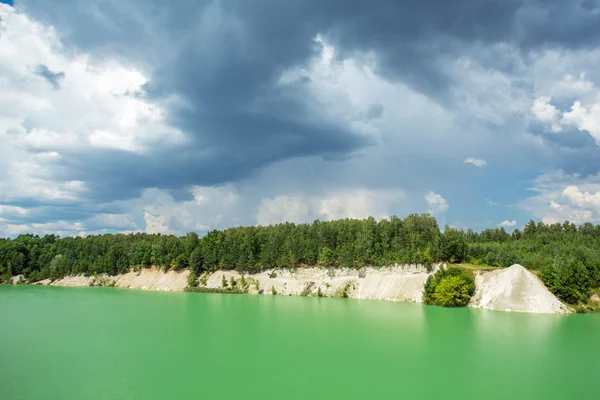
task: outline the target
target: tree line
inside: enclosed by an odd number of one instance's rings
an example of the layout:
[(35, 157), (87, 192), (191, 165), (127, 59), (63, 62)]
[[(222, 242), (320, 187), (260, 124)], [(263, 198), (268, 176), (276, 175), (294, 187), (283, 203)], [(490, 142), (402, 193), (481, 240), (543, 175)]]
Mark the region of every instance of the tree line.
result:
[(560, 224), (547, 224), (531, 221), (521, 230), (517, 229), (511, 235), (502, 228), (488, 229), (478, 232), (471, 230), (458, 230), (447, 226), (441, 231), (435, 218), (427, 214), (414, 214), (402, 219), (394, 216), (389, 219), (345, 219), (325, 222), (317, 220), (310, 224), (285, 223), (267, 226), (249, 226), (210, 231), (202, 238), (193, 232), (181, 237), (158, 234), (111, 234), (61, 238), (55, 235), (21, 235), (13, 239), (0, 239), (0, 279), (8, 280), (12, 276), (21, 274), (29, 281), (62, 277), (67, 275), (102, 273), (114, 274), (126, 272), (131, 267), (146, 267), (154, 265), (167, 269), (191, 268), (197, 275), (207, 270), (234, 269), (251, 273), (270, 268), (285, 267), (320, 266), (328, 268), (374, 266), (410, 263), (430, 265), (436, 262), (469, 263), (502, 267), (518, 263), (530, 269), (540, 270), (540, 276), (550, 290), (569, 303), (576, 303), (587, 299), (592, 288), (600, 287), (600, 226), (587, 223), (579, 226), (567, 222)]

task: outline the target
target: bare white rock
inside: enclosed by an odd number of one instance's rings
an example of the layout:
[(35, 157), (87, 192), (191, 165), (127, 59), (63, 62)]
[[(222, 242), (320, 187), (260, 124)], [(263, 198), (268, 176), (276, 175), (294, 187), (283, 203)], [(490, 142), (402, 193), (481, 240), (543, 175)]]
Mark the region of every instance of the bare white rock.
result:
[[(395, 265), (387, 267), (367, 267), (360, 269), (338, 269), (308, 268), (268, 270), (261, 273), (244, 275), (244, 279), (248, 282), (248, 293), (271, 294), (273, 288), (278, 295), (321, 295), (329, 297), (338, 297), (343, 293), (350, 298), (422, 303), (423, 299), (423, 287), (431, 273), (442, 266), (436, 264), (431, 272), (421, 265)], [(507, 311), (514, 311), (538, 313), (566, 313), (571, 311), (553, 295), (535, 275), (519, 265), (514, 265), (508, 268), (476, 273), (476, 291), (469, 305), (471, 307)], [(164, 272), (161, 268), (153, 267), (136, 272), (132, 270), (128, 273), (112, 276), (103, 274), (98, 277), (70, 276), (51, 282), (47, 280), (36, 283), (58, 286), (67, 286), (112, 285), (116, 287), (168, 291), (183, 291), (187, 285), (189, 270)], [(239, 283), (243, 276), (236, 271), (228, 271), (209, 272), (205, 277), (207, 288), (222, 288), (223, 276), (229, 286), (232, 278)]]
[(520, 265), (516, 264), (508, 268), (478, 273), (475, 278), (476, 286), (476, 291), (468, 306), (472, 307), (508, 311), (540, 313), (569, 313), (569, 309), (553, 294), (548, 290), (538, 277)]

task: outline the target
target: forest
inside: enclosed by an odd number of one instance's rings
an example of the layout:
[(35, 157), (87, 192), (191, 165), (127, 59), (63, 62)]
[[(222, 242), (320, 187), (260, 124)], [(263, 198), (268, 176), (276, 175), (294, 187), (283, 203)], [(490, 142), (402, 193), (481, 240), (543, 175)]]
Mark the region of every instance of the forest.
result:
[(509, 233), (502, 228), (488, 229), (478, 232), (471, 230), (458, 230), (447, 226), (441, 231), (435, 218), (427, 214), (414, 214), (402, 219), (394, 216), (389, 219), (376, 220), (371, 217), (362, 220), (348, 219), (329, 221), (315, 221), (310, 224), (285, 223), (268, 226), (245, 226), (211, 231), (202, 237), (193, 232), (181, 237), (170, 235), (137, 233), (133, 234), (108, 234), (83, 237), (59, 237), (53, 234), (42, 236), (29, 234), (10, 239), (0, 239), (0, 280), (8, 281), (12, 275), (21, 275), (30, 282), (48, 278), (54, 279), (68, 275), (102, 273), (115, 274), (128, 271), (130, 267), (160, 266), (166, 270), (188, 268), (199, 274), (205, 270), (234, 269), (250, 273), (269, 268), (315, 266), (330, 268), (343, 267), (382, 266), (394, 264), (413, 263), (428, 265), (442, 261), (455, 264), (466, 263), (496, 267), (506, 267), (518, 263), (537, 273), (551, 291), (564, 301), (571, 304), (585, 303), (594, 289), (600, 287), (600, 226), (589, 223), (578, 226), (568, 222), (552, 224), (531, 221), (520, 230)]

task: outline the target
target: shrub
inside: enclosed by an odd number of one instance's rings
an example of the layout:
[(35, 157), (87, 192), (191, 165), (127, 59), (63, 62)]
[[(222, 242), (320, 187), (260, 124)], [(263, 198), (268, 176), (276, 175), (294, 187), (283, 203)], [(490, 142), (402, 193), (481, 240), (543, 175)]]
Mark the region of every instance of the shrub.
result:
[(332, 297), (343, 298), (348, 298), (350, 290), (353, 288), (353, 283), (349, 281), (350, 282), (346, 282), (344, 286), (335, 291), (334, 296)]
[(315, 282), (310, 282), (306, 283), (304, 288), (300, 295), (304, 297), (309, 295), (312, 291), (313, 287), (314, 289)]
[(197, 273), (191, 272), (188, 277), (187, 284), (188, 282), (188, 287), (196, 287), (197, 285), (197, 280), (198, 278), (196, 274)]
[(448, 307), (466, 307), (475, 291), (475, 284), (474, 279), (470, 272), (460, 268), (455, 267), (451, 267), (446, 269), (441, 269), (429, 277), (424, 288), (424, 303)]
[(200, 285), (205, 286), (207, 285), (208, 275), (207, 273), (203, 273), (199, 281), (200, 281)]
[(209, 293), (232, 294), (243, 294), (245, 293), (237, 289), (229, 288), (218, 288), (196, 287), (188, 287), (183, 290), (187, 292)]
[(366, 269), (367, 268), (363, 267), (359, 270), (359, 274), (358, 277), (362, 279), (362, 278), (366, 278)]
[(274, 286), (272, 286), (271, 293), (273, 295), (277, 295), (277, 292)]
[(463, 307), (467, 305), (471, 297), (468, 287), (464, 284), (464, 280), (460, 277), (454, 276), (450, 276), (441, 280), (436, 289), (433, 296), (436, 304), (446, 307)]

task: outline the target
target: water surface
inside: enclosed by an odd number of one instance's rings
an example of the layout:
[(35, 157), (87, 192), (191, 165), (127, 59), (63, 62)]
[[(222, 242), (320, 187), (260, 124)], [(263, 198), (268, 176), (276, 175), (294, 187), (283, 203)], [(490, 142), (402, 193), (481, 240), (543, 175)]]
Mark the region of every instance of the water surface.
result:
[(600, 315), (539, 315), (466, 309), (445, 309), (420, 305), (370, 301), (272, 296), (246, 296), (187, 293), (162, 293), (109, 288), (71, 288), (20, 286), (0, 286), (0, 399), (188, 399), (195, 398), (330, 399), (429, 398), (462, 399), (542, 398), (547, 399), (598, 398), (597, 377), (600, 370)]

